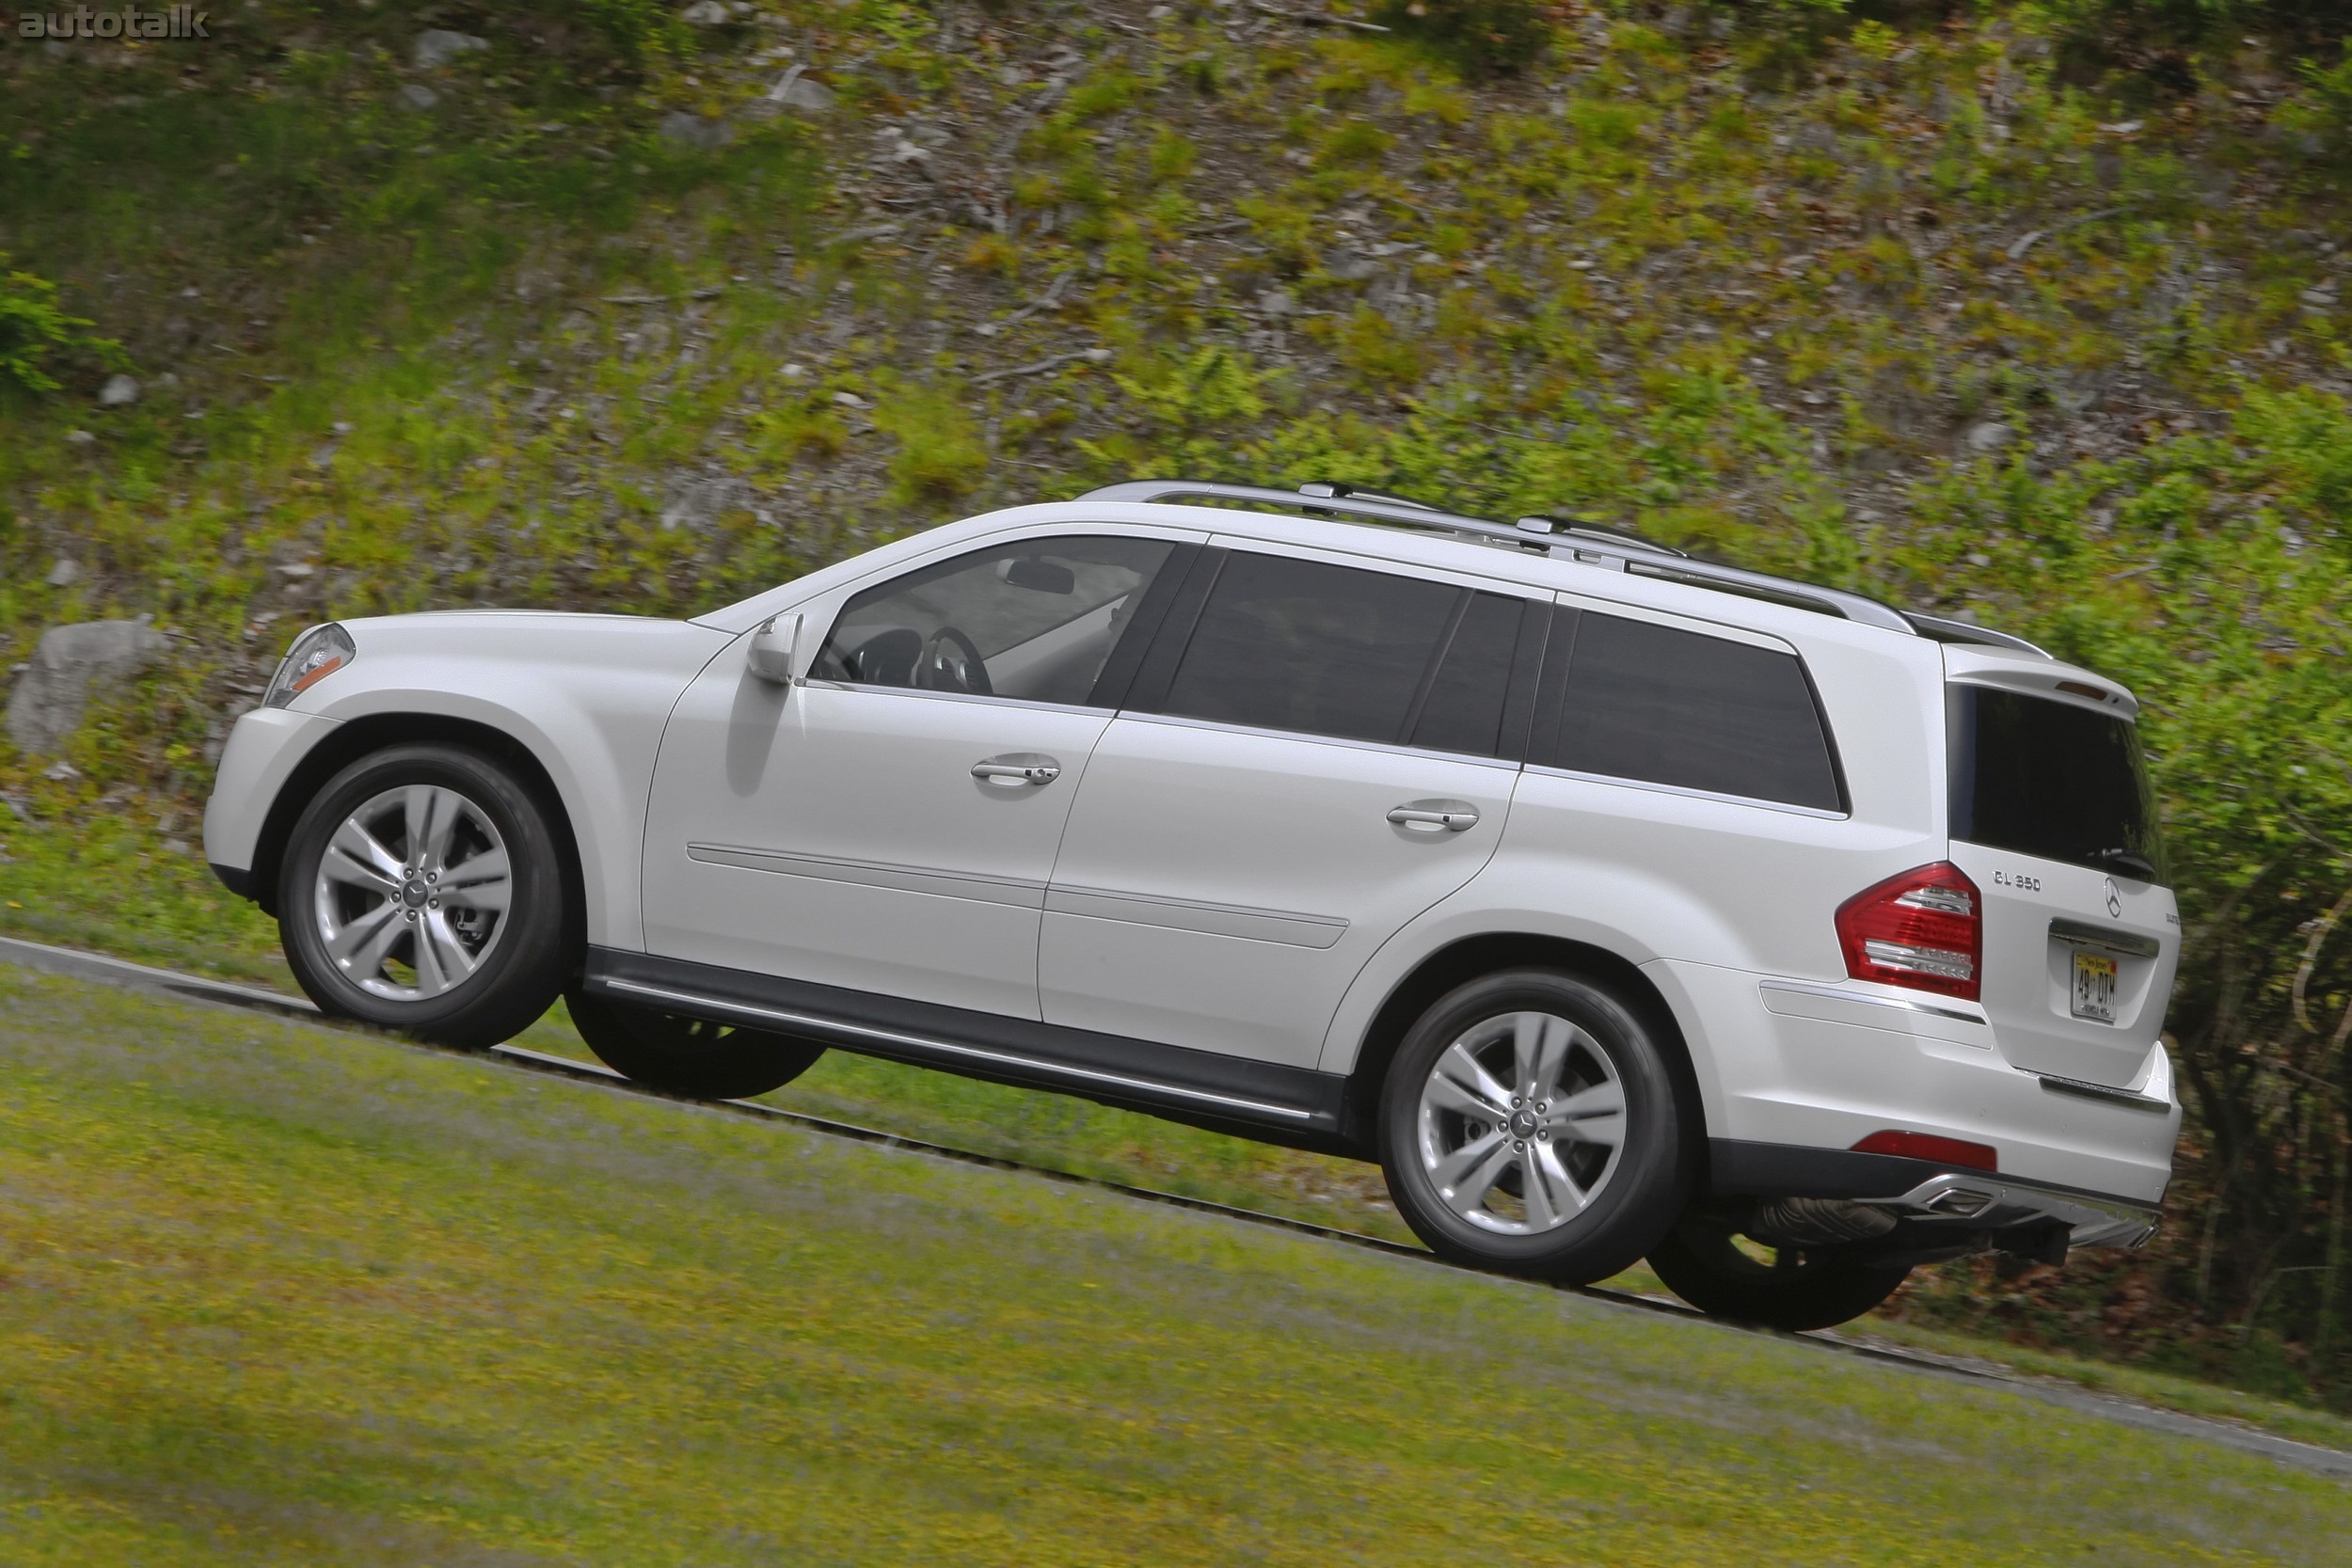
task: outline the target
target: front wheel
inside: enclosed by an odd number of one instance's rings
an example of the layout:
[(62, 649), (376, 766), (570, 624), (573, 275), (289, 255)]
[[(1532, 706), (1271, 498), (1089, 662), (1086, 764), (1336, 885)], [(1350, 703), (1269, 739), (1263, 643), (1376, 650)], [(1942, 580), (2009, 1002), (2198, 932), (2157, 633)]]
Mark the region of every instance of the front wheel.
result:
[(1639, 1012), (1596, 983), (1565, 973), (1527, 969), (1492, 974), (1464, 985), (1435, 1003), (1404, 1039), (1389, 1071), (1380, 1114), (1382, 1164), (1400, 1214), (1433, 1251), (1455, 1262), (1556, 1281), (1587, 1283), (1613, 1275), (1641, 1258), (1674, 1222), (1688, 1191), (1688, 1140), (1667, 1049)]
[(469, 749), (407, 743), (378, 751), (345, 767), (309, 802), (292, 832), (280, 875), (278, 904), (284, 949), (296, 980), (323, 1010), (450, 1045), (481, 1049), (511, 1037), (542, 1015), (559, 994), (579, 950), (577, 911), (567, 907), (563, 848), (555, 820), (536, 794), (502, 764)]
[(1794, 1331), (1830, 1328), (1864, 1315), (1890, 1297), (1909, 1275), (1908, 1265), (1882, 1263), (1837, 1249), (1763, 1248), (1770, 1260), (1743, 1248), (1727, 1226), (1694, 1214), (1682, 1220), (1647, 1256), (1653, 1271), (1675, 1293), (1708, 1315)]
[(824, 1053), (823, 1045), (773, 1034), (677, 1016), (614, 1001), (575, 988), (567, 996), (568, 1011), (582, 1038), (604, 1063), (633, 1082), (686, 1098), (718, 1100), (744, 1099), (766, 1093), (800, 1077)]

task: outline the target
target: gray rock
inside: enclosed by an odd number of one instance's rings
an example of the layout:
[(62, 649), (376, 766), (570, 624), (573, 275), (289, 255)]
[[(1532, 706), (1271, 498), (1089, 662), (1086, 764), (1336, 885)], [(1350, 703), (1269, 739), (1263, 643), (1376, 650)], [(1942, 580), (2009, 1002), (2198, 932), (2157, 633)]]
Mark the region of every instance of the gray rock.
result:
[(44, 633), (28, 665), (18, 677), (11, 691), (7, 719), (9, 736), (27, 755), (49, 752), (80, 726), (92, 690), (118, 689), (159, 658), (169, 646), (167, 639), (144, 620), (112, 620), (56, 626)]
[(82, 577), (82, 569), (78, 562), (70, 557), (61, 556), (57, 558), (44, 578), (46, 585), (55, 588), (63, 588), (71, 585)]
[(99, 400), (102, 405), (111, 407), (126, 405), (136, 401), (141, 391), (140, 383), (128, 374), (118, 373), (107, 380), (100, 391)]
[(680, 12), (681, 20), (690, 24), (700, 26), (718, 26), (729, 23), (733, 17), (731, 8), (722, 0), (698, 0)]
[(1999, 421), (1987, 420), (1971, 427), (1965, 435), (1966, 445), (1976, 452), (1991, 452), (2005, 447), (2016, 438), (2017, 432), (2010, 426)]
[(439, 101), (439, 95), (426, 86), (417, 83), (402, 85), (396, 95), (397, 100), (403, 106), (412, 110), (421, 111), (428, 110), (436, 106)]
[(461, 55), (485, 50), (489, 47), (488, 40), (479, 37), (437, 27), (420, 34), (413, 46), (412, 60), (419, 70), (437, 70)]
[(810, 113), (825, 113), (834, 106), (837, 97), (831, 89), (803, 74), (797, 66), (782, 77), (767, 95), (768, 101)]
[(730, 477), (678, 476), (669, 483), (660, 522), (664, 530), (684, 529), (697, 531), (707, 529), (728, 511), (748, 509), (753, 495), (747, 481)]
[(97, 437), (89, 432), (76, 429), (69, 431), (65, 438), (69, 444), (81, 446), (93, 445)]
[(715, 150), (727, 145), (734, 139), (735, 130), (724, 121), (683, 111), (675, 111), (662, 118), (658, 126), (659, 133), (665, 140), (702, 150)]

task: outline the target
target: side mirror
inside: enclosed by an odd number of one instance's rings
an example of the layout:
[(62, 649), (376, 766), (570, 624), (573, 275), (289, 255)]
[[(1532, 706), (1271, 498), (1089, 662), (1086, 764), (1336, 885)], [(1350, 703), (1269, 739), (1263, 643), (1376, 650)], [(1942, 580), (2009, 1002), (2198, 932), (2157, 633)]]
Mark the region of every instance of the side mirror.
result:
[(1011, 586), (1048, 594), (1066, 595), (1075, 592), (1075, 575), (1071, 567), (1031, 557), (1016, 557), (1006, 562), (1000, 571), (1001, 578)]
[(757, 679), (787, 686), (795, 674), (796, 655), (803, 617), (797, 613), (772, 617), (759, 627), (751, 640), (747, 655), (749, 670)]

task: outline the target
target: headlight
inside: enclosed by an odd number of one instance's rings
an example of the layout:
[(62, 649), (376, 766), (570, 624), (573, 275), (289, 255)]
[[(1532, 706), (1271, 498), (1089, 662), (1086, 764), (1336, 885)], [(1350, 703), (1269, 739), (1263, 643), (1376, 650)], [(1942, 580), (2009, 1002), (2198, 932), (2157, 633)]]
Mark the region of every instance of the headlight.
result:
[(347, 632), (340, 626), (330, 623), (310, 628), (296, 639), (274, 674), (264, 697), (265, 707), (288, 706), (296, 696), (354, 660), (357, 648)]

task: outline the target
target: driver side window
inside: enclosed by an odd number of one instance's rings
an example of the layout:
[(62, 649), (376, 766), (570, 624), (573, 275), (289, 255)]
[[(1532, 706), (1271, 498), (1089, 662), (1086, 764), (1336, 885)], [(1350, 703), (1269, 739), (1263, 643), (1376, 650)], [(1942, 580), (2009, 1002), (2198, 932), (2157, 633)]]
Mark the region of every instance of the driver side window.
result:
[(861, 685), (983, 694), (1083, 705), (1148, 587), (1174, 547), (1169, 541), (1111, 536), (1067, 536), (1018, 541), (940, 561), (858, 594), (847, 602), (810, 669), (812, 678)]

